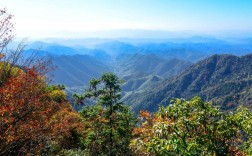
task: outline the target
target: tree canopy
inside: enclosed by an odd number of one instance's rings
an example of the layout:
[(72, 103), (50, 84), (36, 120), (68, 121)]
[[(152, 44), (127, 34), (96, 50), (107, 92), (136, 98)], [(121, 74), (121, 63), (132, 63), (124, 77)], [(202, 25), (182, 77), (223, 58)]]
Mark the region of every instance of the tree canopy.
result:
[(131, 140), (131, 149), (138, 155), (183, 155), (242, 155), (251, 154), (251, 111), (244, 108), (239, 108), (237, 112), (228, 114), (221, 112), (217, 107), (213, 107), (211, 103), (203, 102), (199, 97), (195, 97), (189, 101), (181, 99), (175, 99), (172, 104), (166, 107), (160, 107), (158, 111), (153, 115), (145, 111), (140, 111), (140, 116), (142, 120), (142, 125), (134, 129), (133, 134), (135, 138)]

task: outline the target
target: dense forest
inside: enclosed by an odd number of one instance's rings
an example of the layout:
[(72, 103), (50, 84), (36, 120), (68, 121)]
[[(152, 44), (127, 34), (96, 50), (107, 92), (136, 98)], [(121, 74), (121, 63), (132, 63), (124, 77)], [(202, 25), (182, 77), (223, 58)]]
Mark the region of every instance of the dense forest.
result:
[[(114, 74), (109, 72), (91, 80), (87, 89), (82, 93), (73, 95), (71, 99), (77, 105), (84, 105), (80, 111), (76, 111), (67, 97), (64, 84), (52, 85), (48, 83), (47, 73), (55, 68), (49, 62), (40, 58), (36, 58), (36, 54), (27, 57), (23, 55), (25, 45), (21, 42), (14, 50), (7, 50), (8, 45), (12, 42), (13, 36), (12, 16), (3, 8), (0, 12), (0, 155), (6, 156), (27, 155), (56, 155), (60, 156), (71, 155), (174, 155), (252, 155), (252, 131), (251, 90), (251, 55), (239, 57), (227, 55), (223, 56), (215, 55), (192, 66), (177, 76), (168, 79), (144, 96), (140, 96), (140, 102), (146, 102), (147, 107), (154, 103), (156, 108), (146, 107), (149, 111), (139, 109), (137, 116), (128, 105), (121, 100), (121, 85), (125, 82)], [(223, 109), (227, 101), (220, 97), (229, 95), (228, 102), (235, 103), (227, 105), (233, 109)], [(215, 98), (219, 99), (212, 102), (204, 102)], [(165, 106), (159, 105), (162, 100), (165, 100)], [(240, 94), (238, 99), (230, 98)], [(94, 105), (85, 105), (90, 102)], [(171, 88), (177, 89), (175, 92)], [(203, 96), (201, 98), (195, 95)]]
[(128, 102), (133, 104), (133, 107), (136, 112), (142, 109), (145, 109), (151, 111), (155, 111), (158, 109), (158, 105), (163, 105), (167, 106), (172, 98), (177, 97), (188, 99), (190, 99), (195, 96), (200, 96), (203, 100), (215, 102), (223, 111), (235, 110), (239, 105), (243, 105), (247, 107), (251, 108), (252, 98), (251, 86), (252, 84), (252, 54), (248, 54), (240, 57), (226, 54), (220, 55), (214, 55), (210, 57), (196, 63), (188, 68), (177, 75), (168, 79), (161, 81), (154, 86), (150, 89), (145, 91), (146, 92), (137, 93), (124, 101)]

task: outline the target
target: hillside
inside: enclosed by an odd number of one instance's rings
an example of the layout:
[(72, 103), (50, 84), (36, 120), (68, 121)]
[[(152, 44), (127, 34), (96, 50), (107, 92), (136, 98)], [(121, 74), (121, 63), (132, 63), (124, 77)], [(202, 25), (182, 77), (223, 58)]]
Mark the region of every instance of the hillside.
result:
[(52, 83), (59, 84), (64, 84), (69, 87), (80, 86), (87, 85), (88, 83), (92, 78), (100, 76), (103, 73), (110, 71), (109, 67), (102, 63), (102, 62), (98, 61), (92, 57), (87, 55), (79, 55), (67, 56), (64, 55), (60, 56), (51, 56), (52, 63), (58, 68), (52, 72), (53, 76), (53, 80)]
[(132, 75), (132, 78), (137, 78), (152, 74), (155, 75), (166, 78), (174, 75), (181, 71), (185, 68), (190, 66), (192, 63), (188, 61), (185, 61), (177, 59), (166, 60), (154, 54), (132, 54), (134, 55), (128, 54), (123, 54), (125, 55), (120, 55), (116, 60), (117, 65), (116, 66), (119, 75), (123, 77), (128, 77), (125, 79), (129, 79), (129, 75)]
[(167, 60), (153, 54), (144, 54), (146, 55), (140, 54), (126, 54), (122, 55), (118, 55), (120, 56), (116, 59), (116, 63), (115, 68), (117, 74), (125, 80), (125, 82), (122, 87), (123, 95), (122, 100), (125, 99), (131, 98), (132, 96), (134, 97), (135, 92), (142, 92), (142, 91), (152, 87), (155, 84), (165, 78), (167, 78), (175, 75), (191, 65), (192, 63), (188, 61), (186, 61), (175, 59)]
[(163, 79), (162, 78), (158, 76), (154, 75), (148, 75), (148, 76), (135, 79), (127, 80), (122, 86), (122, 90), (125, 91), (135, 91), (145, 89), (153, 85), (155, 85), (153, 84), (159, 81)]
[(142, 93), (137, 93), (132, 97), (125, 99), (126, 104), (127, 103), (133, 104), (133, 109), (137, 112), (141, 109), (146, 109), (152, 111), (157, 111), (158, 105), (168, 105), (170, 100), (175, 97), (180, 98), (190, 99), (194, 96), (199, 96), (208, 101), (212, 100), (216, 103), (222, 103), (221, 109), (226, 110), (233, 109), (242, 104), (246, 106), (251, 107), (252, 97), (251, 87), (252, 83), (252, 54), (241, 56), (241, 57), (230, 55), (214, 55), (193, 65), (178, 75), (169, 79), (167, 79), (159, 83), (151, 90), (146, 91)]
[(105, 72), (111, 72), (115, 71), (120, 77), (126, 81), (123, 88), (125, 91), (129, 91), (141, 89), (145, 89), (153, 84), (152, 83), (158, 81), (151, 78), (151, 75), (157, 75), (155, 76), (158, 80), (160, 79), (169, 77), (176, 74), (192, 64), (189, 62), (175, 59), (167, 61), (161, 58), (152, 54), (150, 55), (143, 55), (139, 54), (122, 56), (115, 61), (111, 61), (109, 55), (105, 55), (107, 54), (101, 50), (94, 49), (86, 55), (63, 55), (59, 56), (53, 55), (49, 55), (53, 65), (57, 66), (57, 69), (52, 73), (53, 75), (52, 79), (54, 84), (64, 84), (68, 87), (82, 87), (83, 85), (87, 85), (90, 80), (94, 77), (96, 77)]

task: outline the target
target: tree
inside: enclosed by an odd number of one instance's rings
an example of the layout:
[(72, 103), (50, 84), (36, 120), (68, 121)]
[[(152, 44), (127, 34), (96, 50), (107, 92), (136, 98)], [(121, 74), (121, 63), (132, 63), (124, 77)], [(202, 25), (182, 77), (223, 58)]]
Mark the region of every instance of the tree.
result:
[(8, 79), (0, 89), (0, 112), (1, 118), (0, 143), (1, 141), (0, 149), (0, 153), (3, 154), (11, 153), (14, 154), (29, 153), (33, 153), (38, 152), (39, 146), (43, 146), (47, 138), (49, 130), (47, 124), (51, 115), (59, 109), (59, 105), (55, 105), (53, 100), (50, 100), (48, 94), (45, 90), (46, 84), (40, 76), (32, 69), (26, 69), (26, 72), (19, 70), (17, 74)]
[(85, 124), (81, 116), (78, 112), (74, 111), (70, 104), (68, 107), (63, 108), (58, 111), (52, 116), (50, 117), (49, 124), (50, 128), (51, 126), (50, 136), (50, 140), (47, 145), (47, 149), (42, 151), (47, 154), (45, 155), (55, 155), (66, 149), (84, 149), (84, 147), (82, 142), (85, 130)]
[(0, 54), (2, 54), (7, 45), (10, 43), (14, 36), (12, 33), (14, 26), (11, 20), (12, 20), (13, 16), (14, 15), (12, 15), (8, 13), (7, 13), (6, 9), (0, 9)]
[(13, 68), (17, 67), (25, 69), (23, 68), (27, 67), (32, 68), (41, 74), (44, 75), (54, 68), (51, 64), (50, 60), (46, 60), (42, 58), (37, 58), (37, 51), (35, 51), (27, 56), (25, 57), (23, 53), (24, 51), (25, 43), (24, 45), (24, 40), (19, 43), (16, 48), (10, 49), (8, 47), (9, 43), (11, 43), (13, 39), (14, 35), (13, 34), (14, 25), (12, 21), (13, 15), (9, 14), (6, 10), (7, 9), (0, 9), (0, 86), (2, 86), (5, 82), (9, 78), (12, 76)]
[(242, 143), (238, 144), (240, 145), (242, 150), (245, 151), (248, 155), (252, 155), (252, 121), (252, 111), (247, 108), (243, 107), (239, 107), (236, 113), (232, 114), (231, 115), (232, 120), (239, 126), (240, 132), (241, 133), (240, 135), (242, 139)]
[(15, 74), (12, 74), (0, 88), (0, 155), (39, 155), (46, 152), (46, 147), (52, 145), (51, 142), (56, 142), (59, 149), (66, 148), (74, 148), (78, 145), (72, 137), (76, 134), (81, 134), (84, 130), (81, 116), (73, 110), (70, 104), (66, 99), (66, 95), (62, 86), (48, 86), (45, 81), (45, 77), (32, 68), (25, 68), (25, 71), (17, 67), (13, 69)]
[[(247, 118), (248, 113), (244, 113), (247, 111), (242, 111), (244, 114), (239, 113), (237, 114), (224, 114), (218, 109), (214, 107), (209, 103), (203, 102), (198, 96), (188, 101), (180, 99), (176, 99), (172, 104), (165, 108), (161, 106), (156, 114), (152, 115), (145, 111), (140, 111), (140, 116), (142, 119), (142, 126), (134, 129), (133, 133), (135, 137), (131, 142), (131, 148), (136, 154), (145, 155), (143, 154), (152, 155), (246, 155), (246, 150), (242, 149), (242, 145), (247, 139), (251, 137), (251, 125), (249, 128), (249, 123), (251, 119), (251, 114)], [(250, 143), (251, 139), (250, 138), (246, 145)], [(244, 125), (246, 125), (248, 129), (244, 129)]]
[(7, 64), (5, 63), (6, 57), (6, 53), (4, 53), (4, 49), (6, 52), (7, 46), (11, 41), (13, 38), (13, 36), (12, 31), (14, 26), (11, 20), (13, 16), (14, 15), (10, 15), (12, 14), (7, 13), (5, 9), (0, 9), (0, 64), (1, 68), (0, 77), (0, 86), (2, 83), (3, 85), (4, 79), (5, 81), (10, 74), (12, 62), (11, 64)]
[(73, 95), (76, 101), (80, 102), (88, 98), (92, 98), (96, 102), (96, 106), (85, 107), (81, 112), (82, 115), (85, 121), (90, 123), (89, 125), (90, 127), (88, 132), (87, 130), (87, 143), (86, 145), (89, 149), (91, 155), (115, 155), (126, 154), (128, 151), (128, 146), (131, 136), (131, 132), (136, 121), (135, 120), (134, 115), (120, 100), (120, 85), (123, 81), (121, 80), (115, 75), (111, 73), (104, 73), (100, 79), (91, 79), (89, 88), (84, 95)]
[[(71, 121), (78, 118), (77, 112), (73, 111), (70, 106), (70, 103), (66, 100), (66, 96), (63, 86), (48, 86), (47, 82), (45, 81), (47, 72), (52, 69), (48, 64), (51, 62), (46, 62), (42, 59), (36, 59), (34, 53), (27, 58), (22, 55), (24, 46), (22, 41), (17, 48), (13, 50), (9, 50), (7, 47), (13, 37), (12, 33), (13, 25), (11, 22), (13, 16), (7, 13), (5, 9), (0, 9), (0, 155), (40, 155), (47, 144), (53, 140), (60, 140), (56, 137), (63, 130), (58, 127), (66, 126), (71, 123), (72, 125), (68, 127), (65, 127), (64, 132), (62, 136), (69, 136), (70, 131), (77, 128), (75, 127), (82, 127), (77, 124), (82, 122), (79, 119), (72, 123)], [(57, 116), (62, 115), (61, 119)]]

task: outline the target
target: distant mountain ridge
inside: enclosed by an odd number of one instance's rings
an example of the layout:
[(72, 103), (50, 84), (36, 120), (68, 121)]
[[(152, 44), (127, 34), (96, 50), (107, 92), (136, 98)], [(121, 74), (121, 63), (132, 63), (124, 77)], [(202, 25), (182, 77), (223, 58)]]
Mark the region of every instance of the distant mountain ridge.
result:
[[(196, 66), (198, 61), (205, 59), (214, 54), (221, 54), (225, 53), (240, 56), (252, 52), (252, 44), (251, 39), (244, 39), (244, 41), (234, 42), (230, 38), (231, 42), (210, 38), (202, 38), (198, 36), (186, 39), (168, 40), (160, 39), (160, 41), (152, 42), (149, 40), (140, 40), (121, 39), (115, 40), (111, 39), (107, 40), (98, 40), (94, 39), (90, 40), (91, 48), (88, 48), (82, 45), (75, 45), (69, 46), (55, 43), (36, 42), (26, 47), (25, 51), (29, 54), (38, 49), (38, 55), (44, 57), (51, 58), (54, 65), (58, 67), (53, 73), (52, 84), (64, 84), (67, 86), (69, 93), (82, 90), (83, 86), (86, 86), (93, 77), (98, 77), (105, 72), (113, 72), (126, 81), (122, 86), (123, 92), (123, 100), (134, 107), (135, 112), (141, 109), (155, 110), (159, 104), (168, 104), (171, 97), (178, 97), (187, 98), (196, 95), (202, 96), (206, 100), (219, 100), (224, 103), (223, 109), (230, 109), (237, 106), (237, 103), (241, 103), (242, 96), (245, 102), (250, 101), (251, 91), (246, 91), (243, 87), (239, 87), (236, 91), (231, 90), (239, 86), (246, 86), (247, 79), (236, 79), (234, 75), (230, 75), (234, 81), (221, 77), (228, 75), (229, 68), (234, 65), (239, 67), (239, 64), (232, 62), (237, 62), (236, 56), (224, 55), (216, 55), (216, 61), (225, 72), (219, 75), (218, 79), (213, 77), (208, 72), (219, 68), (213, 68), (215, 60), (213, 55), (209, 67), (199, 66), (199, 69), (191, 69)], [(183, 70), (188, 72), (193, 70), (194, 76), (187, 75), (180, 75)], [(246, 67), (241, 67), (241, 69), (236, 71), (240, 76), (243, 69), (250, 70)], [(205, 77), (210, 77), (211, 81), (205, 81), (204, 76), (198, 76), (202, 72)], [(219, 62), (221, 60), (230, 60), (230, 63), (223, 64)], [(175, 78), (167, 80), (170, 76), (175, 76)], [(216, 85), (209, 83), (216, 80)], [(244, 93), (238, 89), (243, 88)], [(233, 104), (229, 101), (236, 101)], [(243, 61), (238, 61), (241, 65)], [(197, 63), (189, 68), (193, 63)], [(90, 41), (85, 40), (86, 44)]]
[[(43, 42), (39, 41), (30, 43), (26, 49), (34, 49), (41, 48), (41, 50), (45, 51), (50, 50), (50, 46), (51, 47), (61, 47), (61, 52), (56, 49), (57, 54), (53, 48), (49, 51), (47, 52), (52, 53), (60, 55), (62, 54), (69, 55), (72, 53), (83, 54), (92, 53), (93, 50), (99, 50), (104, 52), (109, 55), (134, 54), (154, 54), (160, 57), (167, 59), (171, 59), (175, 58), (185, 60), (192, 62), (196, 62), (205, 58), (213, 54), (223, 54), (244, 55), (252, 51), (252, 45), (251, 38), (236, 39), (230, 38), (224, 39), (220, 39), (212, 37), (202, 36), (192, 36), (187, 38), (178, 38), (156, 39), (119, 38), (117, 39), (101, 39), (97, 38), (83, 39), (72, 39), (66, 40), (54, 39), (46, 40)], [(67, 50), (69, 53), (67, 54)]]
[(155, 111), (158, 107), (158, 105), (168, 105), (170, 100), (173, 98), (184, 98), (189, 99), (194, 96), (199, 96), (208, 101), (212, 100), (217, 103), (222, 104), (221, 107), (222, 109), (227, 110), (233, 109), (242, 104), (252, 108), (251, 104), (252, 102), (252, 54), (241, 56), (241, 57), (230, 55), (214, 55), (193, 65), (189, 68), (182, 72), (176, 76), (161, 82), (151, 89), (142, 93), (137, 93), (134, 98), (124, 99), (128, 103), (132, 103), (134, 111), (138, 111), (141, 109), (146, 109), (151, 111)]
[[(69, 47), (52, 43), (52, 44), (41, 42), (35, 42), (26, 47), (25, 51), (27, 55), (32, 54), (35, 50), (38, 56), (49, 58), (52, 60), (53, 65), (58, 67), (52, 74), (54, 75), (52, 83), (62, 83), (70, 87), (75, 87), (79, 86), (87, 85), (89, 80), (93, 77), (100, 75), (106, 71), (114, 72), (124, 79), (134, 81), (134, 79), (139, 79), (146, 80), (145, 76), (154, 75), (161, 78), (166, 78), (178, 73), (179, 71), (192, 64), (189, 62), (176, 59), (168, 60), (162, 58), (154, 54), (142, 54), (138, 53), (138, 48), (132, 45), (116, 41), (97, 45), (97, 48), (91, 49), (80, 46), (73, 47)], [(150, 86), (149, 82), (153, 81), (147, 81), (144, 86)], [(140, 81), (136, 80), (139, 84)], [(78, 59), (82, 59), (81, 61)], [(68, 79), (72, 79), (71, 81)]]

